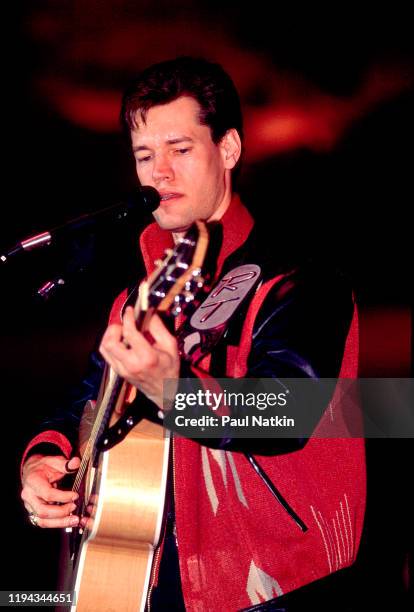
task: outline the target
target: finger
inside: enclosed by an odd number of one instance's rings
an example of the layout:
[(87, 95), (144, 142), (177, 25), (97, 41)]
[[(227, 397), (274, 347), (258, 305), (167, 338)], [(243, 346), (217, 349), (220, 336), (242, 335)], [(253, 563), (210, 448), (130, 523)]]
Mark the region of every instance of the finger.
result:
[(134, 312), (132, 307), (127, 307), (124, 314), (123, 319), (123, 337), (130, 347), (137, 351), (143, 351), (150, 350), (152, 345), (152, 341), (146, 338), (144, 334), (137, 329), (136, 324)]
[(91, 519), (88, 517), (82, 517), (80, 520), (80, 525), (84, 528), (86, 527), (88, 522)]
[(107, 362), (112, 366), (115, 364), (115, 360), (123, 362), (129, 359), (131, 351), (123, 342), (114, 338), (109, 338), (104, 342), (103, 340), (100, 346), (100, 352)]
[(81, 461), (79, 457), (74, 456), (66, 462), (64, 466), (65, 470), (67, 473), (71, 473), (76, 472), (79, 468)]
[(23, 500), (30, 504), (36, 503), (39, 498), (44, 502), (48, 503), (52, 503), (56, 502), (61, 503), (68, 503), (77, 499), (79, 495), (75, 492), (70, 490), (66, 491), (53, 487), (48, 481), (43, 473), (33, 473), (30, 477), (30, 481), (23, 489), (21, 495)]
[(119, 344), (122, 340), (122, 326), (117, 324), (109, 325), (104, 334), (101, 341), (100, 349), (103, 347), (105, 350), (110, 351), (113, 345)]
[(50, 482), (54, 481), (59, 478), (61, 478), (72, 471), (67, 469), (68, 463), (70, 468), (74, 469), (78, 469), (80, 462), (80, 457), (73, 457), (68, 461), (67, 457), (63, 456), (51, 456), (43, 457), (38, 463), (38, 467), (44, 467), (48, 475)]
[(128, 372), (123, 362), (118, 359), (115, 359), (111, 353), (107, 353), (105, 349), (101, 348), (100, 351), (102, 355), (108, 364), (114, 372), (123, 378), (126, 379), (128, 375)]
[(33, 506), (26, 502), (24, 502), (24, 506), (27, 511), (29, 514), (35, 512)]
[(175, 336), (171, 334), (163, 322), (159, 315), (155, 314), (151, 319), (149, 326), (149, 330), (154, 339), (156, 343), (156, 347), (161, 349), (167, 352), (172, 353), (177, 351), (177, 342)]
[(58, 518), (63, 519), (76, 510), (76, 504), (71, 503), (60, 505), (55, 505), (40, 503), (34, 506), (33, 509), (38, 518), (47, 519)]
[(60, 528), (73, 527), (79, 524), (79, 517), (75, 515), (71, 515), (63, 518), (43, 518), (37, 517), (36, 522), (37, 526), (43, 528)]
[(134, 329), (130, 324), (126, 323), (124, 336), (128, 343), (128, 347), (122, 342), (101, 346), (101, 352), (104, 357), (111, 366), (119, 375), (128, 380), (132, 377), (137, 377), (143, 369), (154, 367), (158, 361), (158, 355), (141, 333)]

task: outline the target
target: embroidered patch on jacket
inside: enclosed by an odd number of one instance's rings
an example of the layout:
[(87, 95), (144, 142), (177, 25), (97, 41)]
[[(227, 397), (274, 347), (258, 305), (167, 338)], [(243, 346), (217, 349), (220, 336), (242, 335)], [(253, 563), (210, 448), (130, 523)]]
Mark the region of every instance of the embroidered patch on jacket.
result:
[(260, 277), (261, 268), (254, 264), (244, 264), (226, 273), (209, 295), (194, 313), (191, 318), (190, 324), (194, 329), (202, 331), (219, 327), (228, 322)]

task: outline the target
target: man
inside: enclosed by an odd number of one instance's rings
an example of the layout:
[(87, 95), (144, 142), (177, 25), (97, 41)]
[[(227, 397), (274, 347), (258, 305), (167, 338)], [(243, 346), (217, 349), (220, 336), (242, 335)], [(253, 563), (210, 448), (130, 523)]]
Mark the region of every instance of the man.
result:
[[(115, 301), (109, 326), (99, 348), (106, 362), (153, 403), (154, 417), (163, 407), (163, 380), (185, 378), (191, 385), (216, 375), (238, 377), (357, 377), (357, 320), (351, 294), (340, 279), (310, 265), (287, 259), (270, 244), (265, 247), (253, 220), (233, 189), (233, 176), (241, 159), (243, 134), (239, 98), (231, 80), (221, 67), (201, 59), (179, 58), (150, 67), (142, 73), (124, 97), (121, 119), (130, 134), (139, 182), (157, 188), (162, 198), (154, 216), (157, 223), (147, 227), (141, 238), (141, 249), (148, 273), (155, 259), (197, 220), (220, 221), (224, 237), (216, 259), (215, 279), (245, 263), (260, 265), (262, 282), (228, 324), (227, 333), (204, 359), (196, 363), (181, 358), (176, 338), (155, 315), (148, 326), (153, 342), (137, 330), (131, 306), (125, 309), (121, 324), (120, 316), (126, 293)], [(333, 411), (318, 424), (328, 439), (292, 440), (196, 440), (174, 438), (175, 485), (163, 543), (163, 555), (152, 597), (153, 609), (181, 609), (196, 610), (243, 610), (272, 599), (276, 610), (280, 596), (354, 563), (361, 535), (365, 498), (364, 450), (361, 440), (341, 439), (341, 420)], [(96, 395), (102, 362), (95, 356), (95, 368), (78, 403), (41, 426), (40, 433), (30, 442), (23, 461), (22, 497), (33, 522), (41, 527), (64, 527), (76, 525), (74, 494), (53, 486), (67, 473), (78, 468), (80, 459), (72, 456), (83, 401)], [(259, 466), (253, 454), (261, 455)]]

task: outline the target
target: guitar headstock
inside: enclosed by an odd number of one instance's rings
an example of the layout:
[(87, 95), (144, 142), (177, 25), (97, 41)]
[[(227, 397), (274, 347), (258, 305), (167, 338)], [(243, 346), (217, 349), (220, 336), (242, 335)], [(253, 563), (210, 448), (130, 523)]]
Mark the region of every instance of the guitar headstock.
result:
[(143, 312), (155, 311), (177, 315), (184, 309), (185, 305), (193, 301), (196, 294), (204, 284), (204, 279), (202, 275), (202, 268), (208, 245), (208, 231), (205, 223), (201, 221), (196, 221), (182, 238), (179, 238), (174, 248), (166, 250), (164, 259), (155, 262), (156, 268), (148, 278), (140, 285), (139, 296), (136, 306), (136, 316)]

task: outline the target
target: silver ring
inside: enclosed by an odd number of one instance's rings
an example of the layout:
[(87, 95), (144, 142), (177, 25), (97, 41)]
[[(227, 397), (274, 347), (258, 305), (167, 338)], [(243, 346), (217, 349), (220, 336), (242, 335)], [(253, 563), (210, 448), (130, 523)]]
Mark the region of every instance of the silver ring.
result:
[(28, 516), (30, 521), (33, 526), (38, 527), (38, 517), (36, 513), (32, 511), (28, 513)]

